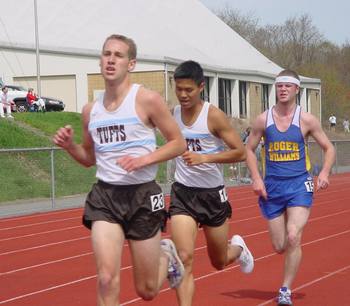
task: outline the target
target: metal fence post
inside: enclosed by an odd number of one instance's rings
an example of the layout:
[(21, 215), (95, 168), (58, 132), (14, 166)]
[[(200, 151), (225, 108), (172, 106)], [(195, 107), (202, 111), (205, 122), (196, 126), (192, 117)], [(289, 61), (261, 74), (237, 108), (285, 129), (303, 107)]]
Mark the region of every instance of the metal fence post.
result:
[(241, 184), (241, 162), (239, 162), (238, 165), (238, 176), (237, 180), (239, 185)]
[(168, 160), (166, 163), (166, 183), (172, 182), (171, 181), (171, 160)]
[(52, 209), (56, 208), (55, 207), (55, 180), (54, 163), (54, 150), (55, 149), (51, 148), (51, 181), (51, 197)]
[(338, 173), (338, 154), (337, 147), (337, 143), (335, 140), (334, 145), (336, 154), (335, 155), (335, 173)]

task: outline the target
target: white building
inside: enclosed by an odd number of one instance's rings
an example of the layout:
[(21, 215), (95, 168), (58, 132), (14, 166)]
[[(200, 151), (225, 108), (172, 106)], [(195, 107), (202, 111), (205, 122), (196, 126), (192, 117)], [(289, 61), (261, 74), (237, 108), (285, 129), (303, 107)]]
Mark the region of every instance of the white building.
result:
[[(206, 82), (205, 98), (222, 109), (229, 115), (242, 118), (252, 118), (268, 106), (275, 104), (274, 78), (282, 69), (263, 55), (225, 24), (198, 0), (76, 0), (37, 0), (38, 34), (35, 37), (34, 0), (2, 0), (2, 7), (6, 7), (6, 12), (0, 16), (0, 76), (6, 84), (16, 84), (37, 89), (37, 67), (35, 43), (38, 36), (40, 49), (40, 62), (41, 94), (62, 99), (67, 106), (66, 111), (80, 112), (85, 103), (92, 100), (97, 93), (103, 89), (103, 81), (100, 75), (98, 58), (105, 38), (114, 33), (123, 34), (134, 39), (138, 47), (138, 63), (132, 76), (134, 81), (160, 92), (170, 104), (176, 103), (173, 85), (173, 71), (180, 62), (191, 59), (199, 62), (205, 70)], [(321, 114), (320, 80), (302, 77), (300, 105), (320, 118)]]

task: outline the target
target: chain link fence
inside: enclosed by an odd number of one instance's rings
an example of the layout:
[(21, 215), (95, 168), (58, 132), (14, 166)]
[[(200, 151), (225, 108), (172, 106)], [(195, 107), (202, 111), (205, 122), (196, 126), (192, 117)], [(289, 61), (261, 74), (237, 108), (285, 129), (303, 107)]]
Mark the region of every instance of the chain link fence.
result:
[[(95, 174), (95, 167), (85, 168), (72, 159), (66, 152), (56, 147), (50, 147), (46, 148), (14, 149), (0, 149), (0, 156), (1, 169), (0, 176), (0, 210), (6, 206), (18, 204), (23, 204), (23, 207), (31, 203), (46, 203), (47, 207), (51, 209), (59, 209), (63, 200), (68, 203), (73, 202), (75, 197), (81, 206), (82, 205), (86, 194), (91, 188), (92, 184), (96, 181)], [(245, 163), (232, 164), (225, 165), (224, 170), (225, 181), (227, 186), (247, 184), (252, 183)], [(350, 172), (350, 141), (332, 141), (336, 149), (336, 161), (332, 169), (332, 173)], [(173, 175), (174, 171), (174, 163), (171, 161), (160, 164), (157, 176), (157, 182), (161, 184), (165, 193), (169, 192), (171, 183), (174, 181)], [(319, 146), (314, 142), (308, 143), (310, 157), (312, 165), (312, 174), (317, 175), (322, 167), (323, 159), (323, 153)]]

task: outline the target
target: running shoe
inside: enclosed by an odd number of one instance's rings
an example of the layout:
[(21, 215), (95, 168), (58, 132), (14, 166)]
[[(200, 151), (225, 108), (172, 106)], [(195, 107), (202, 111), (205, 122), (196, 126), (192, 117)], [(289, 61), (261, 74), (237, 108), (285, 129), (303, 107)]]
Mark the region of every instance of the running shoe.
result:
[(250, 251), (246, 245), (242, 237), (238, 235), (234, 235), (231, 240), (231, 245), (234, 245), (239, 246), (243, 249), (238, 259), (239, 265), (240, 263), (240, 268), (243, 273), (250, 273), (253, 271), (254, 267), (254, 259)]
[(184, 266), (180, 259), (176, 250), (176, 248), (172, 240), (168, 239), (162, 239), (161, 242), (161, 247), (162, 249), (166, 254), (169, 258), (168, 269), (168, 277), (169, 284), (171, 288), (177, 288), (180, 284), (184, 276)]
[(279, 290), (279, 294), (277, 300), (277, 304), (280, 305), (292, 305), (291, 294), (291, 290), (286, 287), (281, 287)]

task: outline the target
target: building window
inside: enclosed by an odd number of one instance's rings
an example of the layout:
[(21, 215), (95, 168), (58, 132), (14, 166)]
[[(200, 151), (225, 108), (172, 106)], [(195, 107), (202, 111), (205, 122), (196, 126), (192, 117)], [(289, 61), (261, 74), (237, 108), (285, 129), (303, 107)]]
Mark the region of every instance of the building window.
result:
[(208, 77), (204, 77), (204, 88), (202, 92), (201, 93), (201, 99), (205, 101), (210, 102), (210, 78)]
[(267, 84), (262, 84), (262, 95), (261, 99), (262, 103), (262, 112), (268, 109), (269, 107), (269, 85)]
[(232, 89), (231, 86), (231, 80), (227, 79), (223, 79), (219, 78), (219, 108), (223, 111), (228, 115), (232, 115), (231, 100)]
[(243, 81), (239, 81), (239, 106), (240, 118), (246, 118), (247, 116), (247, 82)]

